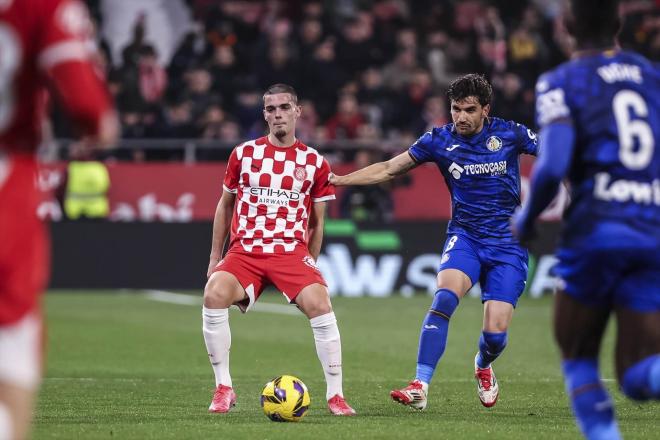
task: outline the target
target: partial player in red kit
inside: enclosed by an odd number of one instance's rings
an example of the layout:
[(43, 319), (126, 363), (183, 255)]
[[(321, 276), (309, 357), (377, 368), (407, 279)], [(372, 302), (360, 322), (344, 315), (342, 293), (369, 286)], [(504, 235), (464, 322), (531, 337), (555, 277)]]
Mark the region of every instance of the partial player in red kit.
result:
[[(216, 390), (209, 408), (209, 412), (226, 413), (235, 404), (236, 398), (229, 372), (229, 355), (231, 336), (228, 320), (228, 307), (235, 304), (244, 312), (248, 311), (267, 285), (273, 285), (282, 292), (290, 303), (295, 303), (310, 320), (317, 351), (326, 378), (328, 407), (333, 415), (351, 416), (356, 413), (344, 400), (342, 389), (342, 364), (340, 335), (325, 282), (315, 263), (321, 249), (325, 202), (335, 198), (334, 188), (328, 184), (329, 165), (317, 151), (301, 143), (295, 136), (296, 122), (301, 113), (295, 90), (286, 84), (275, 84), (264, 93), (264, 117), (270, 130), (267, 136), (241, 144), (232, 151), (228, 164), (221, 198), (216, 209), (207, 284), (204, 291), (203, 332), (208, 353), (215, 375)], [(222, 251), (231, 228), (229, 249), (222, 259)]]
[(24, 439), (27, 435), (34, 399), (41, 375), (41, 325), (39, 297), (45, 286), (49, 272), (48, 241), (44, 226), (36, 215), (38, 196), (36, 184), (37, 163), (34, 154), (39, 143), (46, 91), (50, 91), (66, 110), (89, 145), (105, 146), (115, 142), (118, 130), (118, 123), (103, 82), (92, 61), (93, 55), (92, 26), (83, 3), (71, 0), (0, 0), (0, 302), (0, 439)]

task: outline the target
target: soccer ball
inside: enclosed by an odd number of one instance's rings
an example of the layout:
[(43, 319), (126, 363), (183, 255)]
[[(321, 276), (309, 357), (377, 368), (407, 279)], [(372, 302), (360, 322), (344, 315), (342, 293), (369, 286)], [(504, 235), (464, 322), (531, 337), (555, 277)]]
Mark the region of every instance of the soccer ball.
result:
[(298, 422), (305, 416), (310, 404), (310, 396), (306, 385), (299, 379), (290, 375), (283, 375), (272, 380), (266, 384), (262, 392), (261, 399), (261, 405), (267, 417), (272, 421), (285, 422)]

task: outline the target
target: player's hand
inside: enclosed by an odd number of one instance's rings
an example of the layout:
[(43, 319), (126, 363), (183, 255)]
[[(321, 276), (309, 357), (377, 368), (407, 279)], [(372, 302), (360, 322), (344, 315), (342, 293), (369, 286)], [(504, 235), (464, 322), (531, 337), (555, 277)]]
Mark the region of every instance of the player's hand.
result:
[(513, 234), (521, 243), (525, 244), (534, 239), (536, 235), (534, 226), (533, 222), (529, 222), (526, 214), (524, 210), (518, 209), (510, 219), (510, 228)]
[(214, 270), (219, 263), (221, 259), (220, 257), (211, 257), (209, 263), (209, 265), (207, 271), (207, 278), (209, 278), (213, 274)]
[(342, 181), (342, 180), (344, 176), (339, 176), (331, 172), (329, 175), (328, 179), (329, 183), (336, 186), (340, 186), (343, 184)]

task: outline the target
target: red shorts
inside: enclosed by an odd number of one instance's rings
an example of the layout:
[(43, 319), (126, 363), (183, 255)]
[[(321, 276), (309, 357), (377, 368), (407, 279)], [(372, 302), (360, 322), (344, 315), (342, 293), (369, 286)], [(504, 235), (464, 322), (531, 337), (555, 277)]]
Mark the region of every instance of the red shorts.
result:
[(230, 249), (213, 271), (225, 271), (234, 275), (245, 290), (249, 298), (237, 304), (241, 311), (246, 312), (257, 300), (266, 286), (273, 285), (285, 295), (290, 303), (293, 303), (298, 294), (306, 287), (316, 283), (328, 286), (307, 249), (302, 246), (297, 246), (292, 253), (268, 254), (248, 253), (239, 248)]
[(29, 312), (37, 308), (39, 297), (45, 287), (50, 270), (49, 265), (48, 240), (44, 224), (37, 216), (37, 208), (39, 201), (39, 194), (36, 181), (37, 167), (35, 159), (26, 155), (3, 156), (0, 152), (0, 238), (2, 242), (0, 246), (0, 326), (17, 322)]

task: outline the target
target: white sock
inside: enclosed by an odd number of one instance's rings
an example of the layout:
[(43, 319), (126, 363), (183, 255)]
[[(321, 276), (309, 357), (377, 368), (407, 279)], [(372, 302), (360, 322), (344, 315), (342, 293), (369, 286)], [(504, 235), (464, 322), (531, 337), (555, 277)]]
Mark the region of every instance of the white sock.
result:
[(209, 357), (215, 376), (216, 387), (220, 384), (227, 386), (232, 387), (231, 377), (229, 371), (229, 353), (231, 345), (231, 333), (228, 320), (229, 313), (228, 309), (210, 309), (203, 306), (203, 333), (206, 346)]
[(327, 385), (326, 400), (337, 394), (343, 397), (342, 384), (342, 367), (341, 344), (339, 332), (334, 312), (332, 312), (310, 319), (310, 323), (313, 331), (317, 353), (323, 369)]
[(0, 440), (13, 439), (13, 427), (12, 418), (8, 408), (4, 403), (0, 402)]

